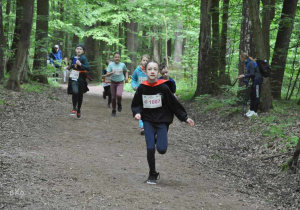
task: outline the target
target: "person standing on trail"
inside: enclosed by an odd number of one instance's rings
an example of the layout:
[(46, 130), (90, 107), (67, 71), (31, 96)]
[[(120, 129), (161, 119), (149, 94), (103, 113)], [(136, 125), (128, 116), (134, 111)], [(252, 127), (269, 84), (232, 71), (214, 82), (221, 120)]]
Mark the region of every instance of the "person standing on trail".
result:
[[(121, 112), (122, 110), (122, 103), (121, 105), (123, 91), (124, 85), (124, 78), (126, 84), (128, 81), (128, 70), (125, 64), (121, 62), (120, 61), (121, 57), (120, 53), (116, 52), (113, 57), (114, 62), (110, 63), (107, 68), (107, 72), (106, 76), (111, 76), (111, 83), (110, 87), (112, 100), (112, 116), (116, 116), (116, 105), (118, 105), (118, 111)], [(124, 76), (125, 73), (125, 78)]]
[(145, 136), (147, 148), (147, 159), (149, 167), (149, 176), (146, 182), (148, 184), (156, 184), (160, 174), (156, 171), (155, 162), (155, 147), (160, 154), (166, 154), (168, 143), (168, 139), (167, 135), (169, 126), (172, 122), (175, 114), (178, 119), (192, 126), (194, 125), (194, 121), (186, 116), (187, 114), (184, 108), (171, 91), (167, 84), (171, 81), (163, 80), (158, 80), (159, 65), (156, 61), (151, 61), (146, 64), (145, 69), (147, 77), (147, 81), (142, 82), (135, 93), (131, 106), (133, 117), (138, 120), (142, 119), (144, 123)]
[(88, 61), (84, 54), (84, 50), (85, 50), (84, 46), (82, 44), (78, 44), (75, 49), (76, 55), (71, 57), (71, 64), (69, 67), (70, 71), (71, 70), (69, 78), (68, 89), (68, 94), (72, 94), (72, 105), (73, 103), (72, 115), (76, 114), (78, 119), (82, 118), (81, 117), (81, 109), (83, 98), (83, 93), (85, 93), (89, 90), (87, 86), (86, 76), (86, 72), (90, 70)]
[[(145, 72), (145, 65), (146, 65), (150, 58), (150, 56), (146, 54), (143, 54), (140, 61), (140, 65), (136, 68), (131, 77), (131, 85), (134, 91), (136, 91), (138, 87), (142, 82), (147, 80), (147, 76)], [(139, 122), (140, 134), (143, 135), (144, 133), (144, 129), (143, 122), (140, 118)]]
[(250, 110), (245, 114), (247, 117), (258, 116), (257, 113), (258, 107), (260, 103), (260, 99), (261, 87), (263, 82), (263, 78), (261, 74), (258, 66), (256, 62), (256, 60), (251, 57), (246, 53), (241, 53), (240, 58), (241, 62), (245, 62), (245, 64), (247, 68), (247, 74), (242, 74), (238, 76), (238, 79), (246, 79), (246, 81), (244, 82), (248, 82), (247, 78), (252, 80), (252, 83), (250, 97)]
[[(105, 67), (102, 72), (102, 85), (104, 89), (103, 93), (103, 97), (105, 100), (107, 96), (108, 98), (108, 102), (107, 107), (110, 108), (111, 100), (111, 94), (110, 87), (111, 77), (107, 76), (106, 77), (107, 71)], [(108, 66), (112, 61), (110, 60), (106, 62), (106, 66)]]
[(57, 77), (60, 75), (58, 74), (61, 70), (62, 58), (62, 54), (61, 50), (60, 50), (58, 45), (55, 45), (52, 49), (52, 51), (49, 56), (50, 64), (55, 67), (55, 70), (56, 68), (54, 75), (53, 73), (53, 77)]

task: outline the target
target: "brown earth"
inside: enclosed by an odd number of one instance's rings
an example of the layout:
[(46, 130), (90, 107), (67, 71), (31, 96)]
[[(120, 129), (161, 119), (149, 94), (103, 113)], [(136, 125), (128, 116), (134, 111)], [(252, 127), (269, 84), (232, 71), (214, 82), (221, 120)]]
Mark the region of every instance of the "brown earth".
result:
[[(70, 116), (71, 107), (71, 96), (65, 94), (65, 85), (60, 89), (55, 89), (43, 94), (3, 91), (6, 101), (4, 105), (0, 106), (1, 137), (0, 144), (0, 209), (176, 209), (275, 209), (262, 196), (243, 192), (236, 186), (229, 170), (218, 168), (219, 172), (205, 162), (211, 158), (209, 154), (197, 152), (197, 149), (205, 151), (211, 138), (218, 140), (213, 126), (200, 119), (196, 119), (196, 127), (190, 127), (176, 120), (170, 127), (168, 152), (163, 156), (156, 153), (157, 161), (157, 169), (160, 173), (160, 179), (157, 185), (148, 185), (143, 182), (147, 179), (148, 169), (144, 136), (138, 134), (138, 122), (133, 119), (130, 108), (132, 93), (123, 93), (123, 111), (114, 118), (110, 116), (111, 110), (105, 106), (107, 101), (102, 98), (102, 87), (93, 85), (84, 97), (81, 120), (77, 120), (75, 116)], [(233, 176), (240, 180), (244, 178)]]

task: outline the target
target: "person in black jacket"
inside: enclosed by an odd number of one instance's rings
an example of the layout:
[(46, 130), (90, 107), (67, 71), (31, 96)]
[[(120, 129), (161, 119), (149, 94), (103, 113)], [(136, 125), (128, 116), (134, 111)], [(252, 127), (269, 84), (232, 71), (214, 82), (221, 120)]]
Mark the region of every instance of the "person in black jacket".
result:
[(83, 99), (83, 93), (85, 93), (89, 90), (87, 86), (87, 82), (86, 79), (87, 77), (86, 72), (90, 70), (88, 61), (84, 54), (84, 50), (85, 50), (84, 46), (81, 44), (77, 44), (75, 52), (76, 52), (76, 56), (72, 56), (71, 59), (71, 65), (69, 66), (70, 72), (68, 87), (68, 94), (72, 94), (72, 102), (73, 104), (72, 115), (76, 114), (78, 119), (82, 118), (81, 117), (81, 107)]
[(144, 131), (147, 148), (147, 159), (150, 171), (149, 172), (149, 176), (147, 182), (149, 184), (156, 184), (156, 180), (158, 179), (159, 175), (155, 168), (155, 147), (160, 154), (165, 154), (167, 150), (168, 142), (167, 134), (169, 126), (172, 122), (175, 114), (179, 120), (187, 123), (191, 126), (194, 126), (194, 121), (186, 116), (187, 114), (184, 108), (172, 93), (166, 83), (171, 82), (166, 80), (158, 80), (159, 64), (151, 60), (145, 67), (147, 77), (147, 81), (142, 82), (135, 93), (131, 106), (134, 118), (138, 120), (142, 119), (144, 123)]
[(261, 74), (258, 66), (256, 62), (256, 60), (251, 57), (246, 53), (242, 53), (240, 56), (240, 60), (246, 64), (247, 70), (247, 74), (242, 74), (238, 76), (238, 79), (251, 79), (252, 83), (250, 97), (250, 109), (245, 115), (248, 117), (257, 116), (257, 113), (258, 107), (260, 103), (260, 99), (261, 87), (263, 82), (263, 78)]

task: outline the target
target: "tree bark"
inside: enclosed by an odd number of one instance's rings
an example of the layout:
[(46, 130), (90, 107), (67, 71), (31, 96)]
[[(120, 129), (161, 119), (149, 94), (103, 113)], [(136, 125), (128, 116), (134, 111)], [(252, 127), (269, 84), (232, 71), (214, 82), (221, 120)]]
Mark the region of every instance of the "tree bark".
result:
[(182, 36), (183, 25), (182, 21), (180, 21), (177, 26), (177, 32), (175, 33), (174, 48), (174, 52), (173, 59), (174, 63), (173, 64), (175, 68), (181, 68), (181, 64), (183, 52), (183, 40), (181, 36)]
[(21, 4), (22, 4), (22, 0), (16, 0), (16, 13), (15, 26), (13, 39), (12, 44), (10, 50), (10, 54), (13, 55), (9, 58), (8, 59), (6, 63), (6, 68), (7, 72), (10, 72), (15, 62), (15, 59), (17, 47), (20, 39), (21, 28), (21, 24), (23, 17), (23, 10)]
[(47, 79), (47, 75), (44, 72), (47, 67), (47, 60), (48, 38), (48, 33), (49, 11), (49, 0), (37, 0), (37, 8), (36, 29), (35, 46), (35, 50), (33, 66), (33, 75), (30, 76), (33, 81), (37, 81), (44, 84), (48, 83)]
[(20, 77), (22, 73), (27, 53), (29, 49), (30, 45), (30, 38), (32, 27), (33, 16), (34, 0), (22, 0), (21, 2), (21, 6), (26, 12), (24, 13), (24, 17), (22, 21), (21, 28), (20, 40), (18, 44), (18, 48), (15, 62), (11, 71), (11, 74), (9, 79), (7, 83), (7, 88), (9, 89), (16, 90), (20, 90)]
[[(257, 58), (265, 60), (268, 60), (267, 53), (268, 51), (265, 46), (265, 42), (263, 34), (260, 20), (259, 15), (259, 1), (248, 0), (249, 11), (252, 24), (253, 37), (255, 44), (255, 54)], [(264, 81), (262, 86), (261, 97), (261, 102), (260, 107), (259, 107), (262, 112), (266, 112), (273, 108), (272, 101), (271, 89), (270, 82), (269, 78), (264, 78)]]
[[(254, 45), (253, 36), (251, 32), (251, 29), (252, 23), (250, 19), (250, 15), (249, 11), (248, 2), (247, 0), (243, 0), (242, 19), (241, 31), (240, 38), (239, 55), (240, 55), (245, 52), (254, 57), (255, 57), (255, 49)], [(246, 68), (245, 63), (240, 61), (240, 58), (239, 61), (239, 75), (241, 74), (245, 74), (246, 70)], [(243, 84), (242, 80), (239, 80), (239, 86), (240, 88)]]
[(5, 45), (5, 39), (3, 27), (3, 23), (2, 6), (2, 0), (0, 0), (0, 82), (4, 77), (4, 54), (3, 49)]
[(222, 27), (220, 41), (220, 53), (219, 58), (220, 56), (219, 69), (219, 77), (220, 85), (230, 85), (231, 83), (230, 79), (229, 74), (226, 74), (226, 57), (227, 35), (227, 31), (228, 27), (227, 26), (228, 20), (229, 0), (223, 0), (223, 8), (222, 23)]
[(211, 0), (202, 0), (201, 3), (201, 13), (200, 24), (199, 47), (198, 63), (197, 84), (197, 88), (195, 94), (195, 96), (197, 96), (205, 94), (211, 94), (213, 93), (213, 89), (211, 86), (211, 67), (212, 69), (211, 60), (211, 43), (210, 45), (211, 37), (210, 38), (211, 30), (210, 32), (211, 24), (211, 18), (209, 13), (211, 6)]
[(133, 73), (137, 65), (137, 58), (136, 53), (138, 44), (137, 41), (137, 33), (138, 23), (136, 23), (132, 20), (130, 20), (130, 23), (125, 23), (126, 33), (126, 47), (129, 53), (129, 57), (131, 61), (131, 63), (126, 64), (128, 69)]
[(292, 158), (288, 163), (289, 169), (293, 171), (295, 174), (297, 171), (298, 161), (300, 153), (300, 139), (299, 137), (298, 143), (297, 143), (295, 151)]
[(287, 55), (288, 53), (289, 45), (294, 22), (295, 16), (297, 10), (297, 6), (298, 0), (284, 0), (280, 22), (277, 36), (271, 65), (272, 69), (270, 77), (272, 82), (272, 94), (275, 99), (281, 99), (281, 91), (285, 68)]

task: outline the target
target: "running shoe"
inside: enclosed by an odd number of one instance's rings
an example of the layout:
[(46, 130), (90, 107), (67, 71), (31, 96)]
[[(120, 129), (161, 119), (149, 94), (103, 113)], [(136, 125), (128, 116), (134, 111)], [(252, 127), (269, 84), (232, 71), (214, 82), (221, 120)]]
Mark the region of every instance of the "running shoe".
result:
[(106, 95), (104, 90), (103, 93), (103, 98), (106, 99)]
[(144, 128), (142, 126), (140, 129), (140, 134), (143, 135), (144, 135)]
[(77, 112), (77, 119), (80, 119), (81, 117), (81, 113), (79, 112)]
[(116, 110), (112, 110), (112, 112), (111, 116), (115, 117), (116, 115)]
[(152, 184), (153, 185), (157, 184), (157, 180), (159, 180), (160, 176), (159, 177), (159, 173), (155, 172), (154, 174), (149, 174), (148, 180), (145, 182), (148, 184)]
[(71, 115), (75, 115), (76, 113), (76, 109), (73, 109), (71, 113)]
[(121, 112), (122, 110), (122, 105), (121, 104), (117, 104), (118, 106), (118, 111)]

